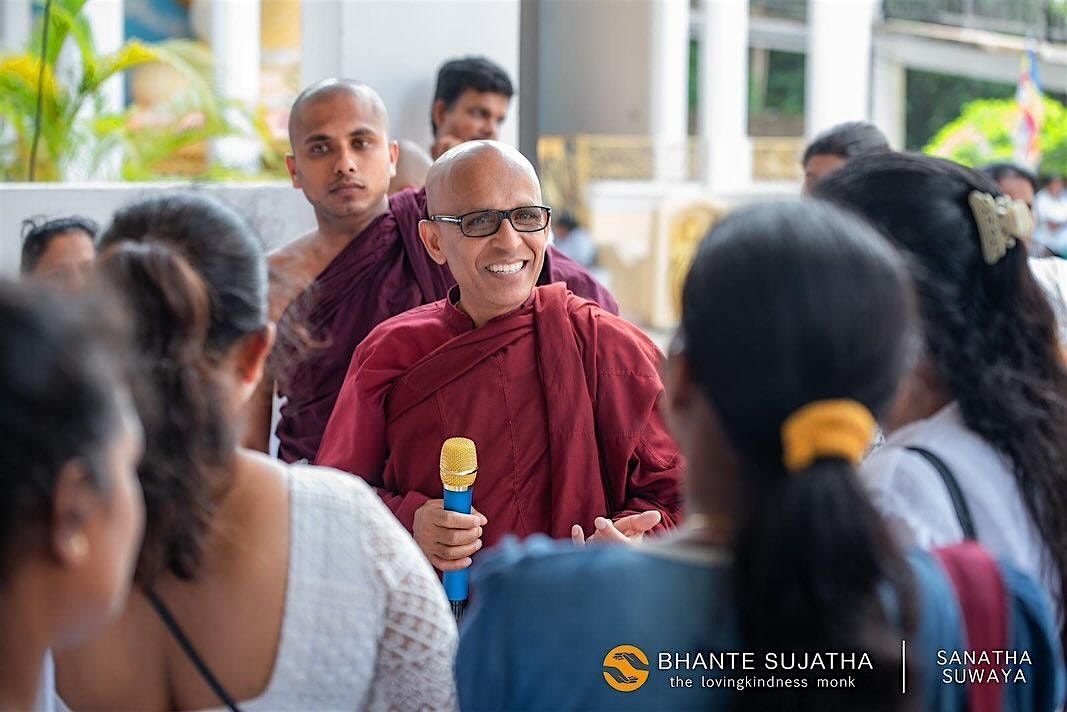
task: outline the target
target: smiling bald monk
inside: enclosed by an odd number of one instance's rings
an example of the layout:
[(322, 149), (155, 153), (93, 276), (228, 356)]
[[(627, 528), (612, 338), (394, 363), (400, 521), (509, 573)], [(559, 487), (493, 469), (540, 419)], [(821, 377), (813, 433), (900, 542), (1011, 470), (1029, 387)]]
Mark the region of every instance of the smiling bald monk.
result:
[[(435, 264), (449, 267), (458, 284), (442, 299), (381, 323), (356, 349), (316, 461), (360, 475), (372, 484), (440, 571), (469, 567), (474, 552), (510, 533), (581, 537), (586, 530), (601, 538), (639, 538), (649, 529), (674, 527), (680, 516), (682, 460), (658, 410), (660, 351), (637, 328), (559, 284), (536, 286), (546, 253), (550, 209), (542, 205), (540, 185), (531, 164), (515, 149), (493, 141), (475, 141), (451, 149), (432, 166), (427, 181), (429, 217), (419, 223), (421, 241)], [(443, 511), (437, 464), (442, 441), (451, 436), (468, 436), (479, 446), (479, 473), (471, 516)]]
[[(278, 425), (279, 457), (290, 462), (314, 457), (354, 350), (372, 328), (389, 317), (444, 297), (455, 282), (446, 265), (433, 262), (420, 243), (417, 224), (426, 214), (425, 191), (404, 190), (388, 196), (389, 181), (396, 173), (398, 145), (390, 136), (388, 115), (382, 100), (370, 86), (352, 80), (327, 79), (308, 88), (295, 101), (290, 116), (289, 131), (293, 152), (285, 158), (293, 186), (302, 190), (315, 212), (317, 228), (271, 254), (271, 317), (279, 323), (278, 342), (271, 360), (271, 377), (265, 378), (251, 407), (244, 444), (266, 451), (270, 430), (272, 397), (275, 391), (284, 400)], [(582, 267), (551, 249), (538, 276), (540, 283), (563, 282), (574, 291), (617, 313), (616, 301)]]

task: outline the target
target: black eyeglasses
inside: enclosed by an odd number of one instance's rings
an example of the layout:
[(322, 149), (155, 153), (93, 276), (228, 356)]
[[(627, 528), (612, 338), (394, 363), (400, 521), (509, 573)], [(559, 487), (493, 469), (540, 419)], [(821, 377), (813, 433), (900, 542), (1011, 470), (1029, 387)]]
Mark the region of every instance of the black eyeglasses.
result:
[(543, 229), (547, 226), (551, 210), (548, 206), (519, 206), (510, 210), (483, 210), (467, 213), (459, 216), (441, 215), (429, 216), (431, 221), (451, 223), (459, 226), (463, 235), (474, 238), (488, 237), (496, 233), (504, 219), (508, 219), (516, 232), (535, 232)]

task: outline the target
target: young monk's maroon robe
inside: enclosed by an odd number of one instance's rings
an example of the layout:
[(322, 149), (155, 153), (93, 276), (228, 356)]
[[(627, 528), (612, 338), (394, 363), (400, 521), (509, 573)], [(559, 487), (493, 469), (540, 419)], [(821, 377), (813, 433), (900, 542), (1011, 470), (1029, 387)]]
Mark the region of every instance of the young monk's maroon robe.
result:
[[(277, 376), (279, 396), (286, 398), (277, 430), (280, 458), (289, 462), (314, 457), (356, 346), (382, 321), (410, 309), (443, 298), (455, 282), (447, 267), (438, 266), (428, 255), (418, 236), (418, 223), (426, 214), (425, 191), (405, 190), (390, 197), (390, 208), (347, 245), (307, 289), (286, 310), (279, 323), (279, 343), (272, 364)], [(593, 300), (613, 313), (619, 312), (615, 300), (585, 269), (550, 246), (538, 283), (564, 282), (576, 294)]]
[(680, 521), (682, 459), (656, 408), (662, 386), (657, 371), (661, 353), (638, 328), (556, 285), (535, 288), (527, 304), (478, 328), (454, 305), (459, 293), (383, 322), (357, 347), (316, 461), (366, 478), (406, 528), (412, 529), (414, 512), (428, 499), (442, 497), (438, 458), (443, 440), (454, 435), (472, 438), (478, 447), (479, 472), (473, 495), (474, 506), (489, 519), (482, 540), (489, 547), (506, 534), (546, 533), (555, 538), (567, 537), (576, 522), (590, 534), (595, 516), (615, 517), (652, 509), (663, 512), (662, 527), (671, 528)]

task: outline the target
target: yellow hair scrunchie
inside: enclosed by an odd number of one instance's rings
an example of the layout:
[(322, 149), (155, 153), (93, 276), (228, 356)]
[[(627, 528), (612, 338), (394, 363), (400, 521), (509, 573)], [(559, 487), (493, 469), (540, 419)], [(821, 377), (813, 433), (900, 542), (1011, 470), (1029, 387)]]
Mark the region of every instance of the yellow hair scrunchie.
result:
[(784, 465), (789, 472), (797, 472), (806, 469), (816, 460), (822, 458), (841, 458), (857, 466), (870, 445), (876, 429), (876, 423), (870, 411), (862, 404), (854, 400), (838, 399), (812, 402), (798, 409), (785, 420), (781, 428)]

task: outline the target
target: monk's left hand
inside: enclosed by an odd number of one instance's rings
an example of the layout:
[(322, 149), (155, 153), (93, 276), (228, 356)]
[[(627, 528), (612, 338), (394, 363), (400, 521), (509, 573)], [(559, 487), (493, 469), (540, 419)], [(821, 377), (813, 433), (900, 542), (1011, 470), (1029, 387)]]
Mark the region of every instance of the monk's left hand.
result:
[(661, 513), (657, 510), (650, 510), (644, 512), (623, 517), (614, 522), (604, 517), (597, 517), (594, 523), (596, 530), (587, 540), (580, 525), (575, 524), (571, 529), (572, 540), (575, 544), (583, 545), (587, 542), (616, 543), (635, 544), (641, 541), (646, 533), (655, 527), (662, 519)]

